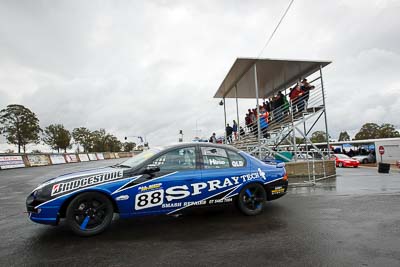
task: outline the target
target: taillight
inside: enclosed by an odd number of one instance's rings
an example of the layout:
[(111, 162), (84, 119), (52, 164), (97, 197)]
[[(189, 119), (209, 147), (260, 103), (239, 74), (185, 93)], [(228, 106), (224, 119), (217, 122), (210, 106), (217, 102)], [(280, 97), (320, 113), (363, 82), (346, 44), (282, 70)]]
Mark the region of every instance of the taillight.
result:
[(283, 178), (284, 181), (287, 181), (288, 180), (288, 176), (286, 172)]

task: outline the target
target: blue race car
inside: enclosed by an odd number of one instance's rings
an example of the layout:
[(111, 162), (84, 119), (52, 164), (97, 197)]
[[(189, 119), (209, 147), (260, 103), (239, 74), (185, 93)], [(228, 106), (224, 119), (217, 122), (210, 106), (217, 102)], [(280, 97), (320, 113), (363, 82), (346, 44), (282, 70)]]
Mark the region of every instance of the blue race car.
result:
[(26, 201), (29, 217), (32, 221), (44, 224), (57, 225), (60, 219), (64, 217), (72, 231), (81, 236), (89, 236), (97, 234), (105, 230), (111, 223), (114, 213), (118, 213), (120, 218), (160, 214), (177, 215), (189, 208), (211, 206), (234, 203), (246, 215), (256, 215), (262, 212), (265, 201), (277, 199), (286, 193), (288, 185), (287, 175), (283, 164), (269, 165), (243, 152), (229, 146), (204, 143), (189, 143), (150, 149), (119, 164), (113, 166), (63, 175), (46, 181), (31, 192)]

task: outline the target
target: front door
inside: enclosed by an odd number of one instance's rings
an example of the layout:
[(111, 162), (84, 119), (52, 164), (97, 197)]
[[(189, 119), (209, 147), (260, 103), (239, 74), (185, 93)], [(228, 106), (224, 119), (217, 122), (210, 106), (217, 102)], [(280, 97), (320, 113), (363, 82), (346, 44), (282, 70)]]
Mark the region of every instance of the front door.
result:
[(139, 214), (149, 213), (156, 214), (164, 214), (184, 207), (190, 196), (190, 184), (200, 178), (201, 174), (196, 162), (196, 146), (188, 146), (190, 147), (179, 148), (169, 151), (159, 156), (151, 163), (160, 167), (160, 171), (154, 174), (152, 178), (145, 182), (136, 186), (132, 192), (134, 199), (134, 213)]

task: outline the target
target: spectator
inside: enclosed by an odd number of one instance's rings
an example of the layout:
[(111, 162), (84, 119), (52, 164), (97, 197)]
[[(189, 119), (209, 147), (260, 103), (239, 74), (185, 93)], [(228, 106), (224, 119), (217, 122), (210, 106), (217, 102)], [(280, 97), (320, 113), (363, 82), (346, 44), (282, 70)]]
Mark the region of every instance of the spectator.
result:
[(240, 128), (239, 133), (240, 137), (243, 137), (245, 135), (245, 131), (243, 127), (241, 125)]
[[(291, 89), (289, 96), (293, 104), (293, 109), (296, 109), (299, 112), (303, 110), (304, 108), (304, 102), (302, 98), (302, 96), (304, 92), (305, 91), (301, 90), (301, 86), (298, 82), (295, 87)], [(292, 111), (295, 112), (294, 110)]]
[(228, 124), (227, 123), (226, 130), (226, 134), (227, 138), (226, 142), (229, 143), (233, 142), (232, 141), (232, 136), (233, 128)]
[(237, 134), (238, 128), (238, 126), (235, 120), (233, 120), (233, 125), (232, 129), (233, 127), (234, 140), (237, 140), (238, 138)]
[(261, 114), (260, 114), (259, 118), (260, 122), (260, 126), (263, 137), (266, 138), (268, 137), (267, 130), (269, 123), (268, 119), (269, 113), (264, 110), (266, 109), (262, 108), (260, 111)]
[(315, 89), (315, 86), (310, 85), (305, 77), (302, 81), (301, 85), (301, 89), (302, 89), (304, 93), (303, 96), (306, 108), (307, 106), (307, 105), (309, 98), (309, 93), (310, 95), (309, 91)]
[(213, 133), (209, 140), (210, 143), (217, 143), (216, 135), (217, 134)]
[(279, 122), (282, 120), (283, 116), (283, 112), (285, 101), (285, 97), (280, 90), (276, 96), (275, 105), (275, 112), (274, 116), (275, 116), (277, 122)]

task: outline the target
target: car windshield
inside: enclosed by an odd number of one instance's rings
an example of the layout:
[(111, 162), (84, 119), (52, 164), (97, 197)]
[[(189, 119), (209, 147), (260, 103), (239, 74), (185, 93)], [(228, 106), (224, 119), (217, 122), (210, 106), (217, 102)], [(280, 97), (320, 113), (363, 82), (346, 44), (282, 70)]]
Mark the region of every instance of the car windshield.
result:
[(336, 157), (340, 159), (350, 159), (350, 157), (346, 156), (348, 155), (340, 154), (335, 154)]
[(139, 165), (148, 159), (163, 150), (160, 148), (154, 148), (144, 151), (137, 155), (132, 157), (125, 161), (121, 163), (116, 165), (116, 166), (133, 168)]

